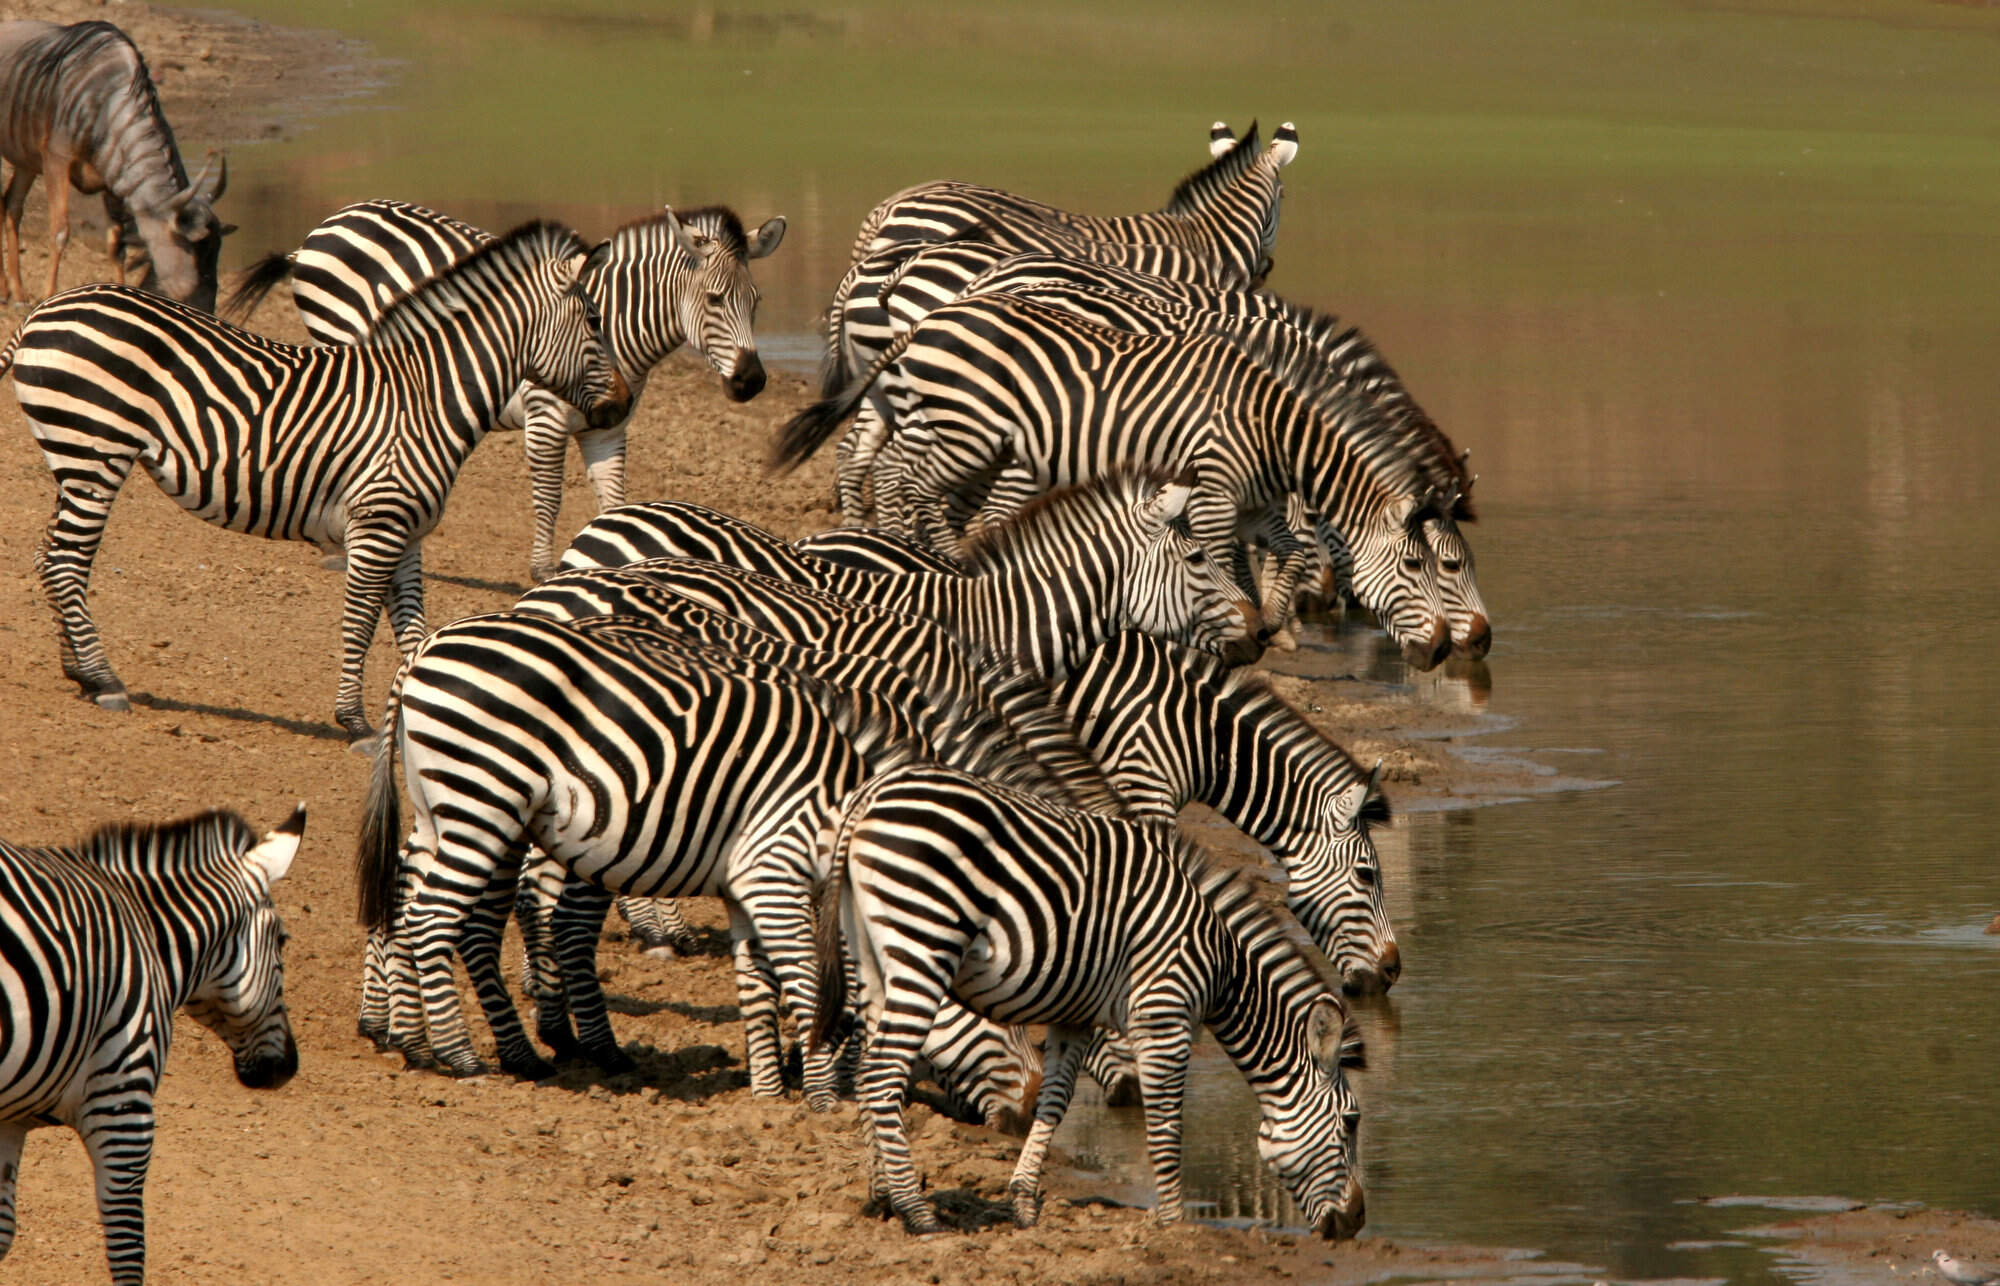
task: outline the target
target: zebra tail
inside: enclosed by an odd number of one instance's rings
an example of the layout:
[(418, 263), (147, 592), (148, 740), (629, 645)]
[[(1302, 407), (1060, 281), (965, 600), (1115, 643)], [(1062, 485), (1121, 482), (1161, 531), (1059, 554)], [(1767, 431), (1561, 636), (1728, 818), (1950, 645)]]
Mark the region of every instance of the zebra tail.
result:
[(846, 812), (836, 822), (826, 874), (814, 889), (816, 975), (817, 983), (816, 1009), (806, 1045), (809, 1052), (832, 1048), (840, 1042), (848, 1007), (847, 980), (840, 922), (840, 903), (845, 881), (846, 853), (851, 834)]
[(273, 251), (254, 263), (242, 273), (220, 311), (228, 319), (240, 322), (259, 306), (272, 289), (290, 277), (294, 266), (291, 255)]
[(838, 395), (812, 403), (783, 426), (772, 444), (767, 463), (769, 471), (776, 474), (788, 473), (813, 455), (838, 428), (855, 413), (867, 392), (887, 367), (901, 357), (915, 330), (898, 337), (867, 371), (853, 381)]
[(4, 376), (11, 368), (16, 356), (25, 327), (24, 323), (14, 331), (0, 350), (0, 376)]
[(396, 730), (399, 703), (394, 697), (400, 690), (400, 674), (385, 714), (363, 809), (356, 854), (357, 905), (359, 924), (371, 930), (388, 930), (393, 918), (400, 867), (402, 824), (394, 770), (397, 743)]

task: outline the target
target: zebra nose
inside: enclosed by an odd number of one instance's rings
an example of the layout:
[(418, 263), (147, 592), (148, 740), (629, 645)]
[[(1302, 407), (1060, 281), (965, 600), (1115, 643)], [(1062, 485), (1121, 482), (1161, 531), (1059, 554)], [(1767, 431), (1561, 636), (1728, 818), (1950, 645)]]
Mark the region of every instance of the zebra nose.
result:
[(296, 1044), (291, 1032), (287, 1028), (283, 1050), (275, 1055), (259, 1055), (237, 1064), (236, 1072), (240, 1083), (249, 1088), (272, 1089), (283, 1087), (295, 1074), (298, 1067), (298, 1056)]
[(758, 355), (754, 351), (741, 354), (737, 367), (725, 382), (728, 395), (733, 401), (744, 402), (754, 398), (766, 386), (766, 375)]
[(1462, 645), (1455, 645), (1455, 649), (1470, 659), (1480, 659), (1485, 657), (1490, 650), (1492, 635), (1490, 623), (1483, 614), (1475, 614), (1471, 619), (1466, 639)]
[(1401, 970), (1399, 948), (1395, 942), (1391, 941), (1384, 946), (1380, 955), (1378, 967), (1384, 983), (1385, 990), (1399, 979)]
[(621, 372), (614, 366), (610, 369), (611, 381), (604, 397), (586, 409), (585, 414), (586, 423), (592, 430), (612, 427), (623, 421), (631, 408), (631, 391)]

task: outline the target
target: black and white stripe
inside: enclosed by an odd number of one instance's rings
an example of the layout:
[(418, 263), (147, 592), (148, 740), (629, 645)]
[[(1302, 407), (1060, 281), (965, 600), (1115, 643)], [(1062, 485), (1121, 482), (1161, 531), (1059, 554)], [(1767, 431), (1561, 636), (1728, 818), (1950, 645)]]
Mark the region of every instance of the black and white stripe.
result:
[(819, 900), (820, 1011), (812, 1035), (821, 1043), (835, 1030), (844, 978), (841, 937), (858, 964), (869, 1037), (856, 1086), (875, 1151), (874, 1188), (917, 1234), (943, 1230), (911, 1164), (901, 1108), (912, 1065), (947, 995), (997, 1023), (1048, 1023), (1049, 1045), (1036, 1117), (1010, 1186), (1017, 1222), (1032, 1225), (1040, 1206), (1040, 1170), (1049, 1140), (1066, 1109), (1083, 1049), (1096, 1027), (1116, 1027), (1132, 1042), (1142, 1089), (1161, 1222), (1181, 1218), (1180, 1134), (1188, 1061), (1196, 1024), (1206, 1025), (1249, 1083), (1263, 1111), (1257, 1144), (1318, 1232), (1352, 1237), (1364, 1218), (1355, 1154), (1360, 1113), (1339, 1066), (1349, 1020), (1338, 990), (1314, 966), (1295, 923), (1260, 901), (1249, 878), (1217, 871), (1167, 824), (1124, 822), (1076, 812), (933, 765), (911, 764), (879, 774), (842, 804)]
[(1296, 359), (1296, 353), (1216, 336), (1142, 335), (1097, 325), (1064, 310), (1005, 295), (983, 295), (959, 301), (928, 316), (842, 397), (817, 403), (786, 424), (771, 454), (781, 467), (807, 457), (857, 405), (867, 382), (891, 371), (920, 420), (902, 431), (912, 534), (936, 548), (950, 552), (960, 543), (949, 513), (952, 498), (985, 497), (966, 530), (972, 533), (1027, 496), (1138, 462), (1191, 471), (1197, 483), (1186, 514), (1195, 536), (1230, 566), (1237, 584), (1254, 593), (1245, 530), (1283, 516), (1286, 495), (1295, 492), (1342, 535), (1353, 555), (1355, 590), (1414, 665), (1427, 669), (1447, 655), (1451, 642), (1423, 524), (1436, 513), (1423, 434), (1401, 417), (1389, 415), (1321, 364)]
[(77, 1130), (92, 1160), (112, 1280), (125, 1286), (143, 1281), (145, 1254), (143, 1192), (155, 1129), (154, 1096), (168, 1056), (174, 1011), (183, 1008), (229, 1044), (240, 1083), (253, 1088), (281, 1087), (296, 1072), (297, 1056), (282, 994), (282, 927), (270, 893), (296, 856), (305, 821), (303, 804), (286, 823), (262, 838), (235, 813), (214, 811), (165, 825), (107, 825), (73, 848), (36, 849), (0, 842), (0, 1016), (0, 1147), (0, 1259), (9, 1251), (16, 1231), (15, 1193), (23, 1144), (29, 1128), (61, 1124)]
[[(776, 250), (785, 233), (786, 221), (777, 216), (748, 234), (736, 213), (722, 206), (676, 212), (672, 209), (620, 226), (581, 285), (601, 309), (606, 339), (636, 405), (652, 368), (683, 344), (690, 344), (720, 376), (731, 400), (746, 401), (767, 382), (753, 332), (758, 296), (749, 263)], [(323, 344), (353, 343), (388, 303), (492, 239), (480, 229), (425, 207), (378, 199), (351, 205), (327, 219), (290, 255), (271, 255), (250, 270), (228, 303), (230, 312), (248, 311), (280, 280), (290, 277), (295, 304), (313, 337)], [(513, 392), (495, 427), (525, 430), (524, 452), (529, 462), (535, 518), (530, 572), (540, 581), (554, 569), (554, 534), (562, 495), (564, 454), (574, 437), (600, 508), (624, 503), (625, 425), (593, 427), (576, 407), (546, 388), (530, 383)]]
[(572, 230), (533, 222), (484, 248), (389, 307), (363, 342), (345, 348), (296, 347), (269, 341), (167, 300), (116, 286), (87, 286), (44, 301), (0, 352), (59, 492), (38, 561), (42, 583), (60, 623), (63, 672), (103, 707), (125, 709), (129, 701), (100, 641), (86, 605), (90, 569), (112, 501), (136, 462), (187, 511), (229, 530), (347, 550), (337, 719), (352, 737), (368, 735), (360, 685), (366, 652), (384, 605), (405, 651), (425, 634), (419, 542), (438, 520), (459, 468), (522, 378), (534, 378), (606, 425), (623, 416), (630, 395), (605, 350), (593, 306), (576, 285), (591, 255)]

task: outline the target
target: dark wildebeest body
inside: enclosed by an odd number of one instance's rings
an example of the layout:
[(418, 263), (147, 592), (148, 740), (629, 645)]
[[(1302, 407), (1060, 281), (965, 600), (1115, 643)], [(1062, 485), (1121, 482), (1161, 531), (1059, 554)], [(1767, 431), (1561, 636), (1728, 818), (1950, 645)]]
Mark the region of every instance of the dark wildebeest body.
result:
[(121, 284), (125, 281), (120, 231), (129, 226), (143, 246), (146, 268), (141, 287), (213, 313), (221, 238), (234, 228), (220, 223), (212, 207), (226, 186), (226, 165), (212, 161), (191, 184), (142, 55), (121, 29), (96, 20), (65, 27), (36, 20), (0, 23), (0, 154), (14, 169), (5, 189), (0, 238), (6, 240), (6, 298), (27, 298), (20, 275), (20, 220), (35, 177), (47, 174), (52, 253), (45, 294), (55, 292), (59, 264), (67, 242), (70, 188), (89, 195), (102, 192), (109, 221), (108, 246)]

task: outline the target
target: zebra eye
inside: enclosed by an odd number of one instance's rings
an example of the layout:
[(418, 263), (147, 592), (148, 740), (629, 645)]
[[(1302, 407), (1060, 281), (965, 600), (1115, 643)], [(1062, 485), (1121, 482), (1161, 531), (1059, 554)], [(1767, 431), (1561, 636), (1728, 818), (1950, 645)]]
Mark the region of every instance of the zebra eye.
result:
[(1357, 1111), (1343, 1114), (1343, 1125), (1350, 1139), (1358, 1139), (1361, 1123), (1360, 1113)]
[(1406, 556), (1403, 560), (1403, 564), (1406, 569), (1414, 572), (1422, 570), (1423, 560), (1418, 556)]
[(1459, 572), (1462, 568), (1462, 561), (1458, 560), (1441, 560), (1441, 568), (1445, 571), (1453, 573)]
[(1378, 876), (1376, 871), (1373, 867), (1363, 865), (1356, 868), (1356, 878), (1362, 885), (1372, 887), (1377, 883)]
[(1207, 561), (1208, 555), (1206, 550), (1198, 548), (1191, 551), (1186, 558), (1187, 563), (1192, 566), (1200, 566)]
[(708, 303), (713, 306), (719, 306), (723, 303), (725, 292), (719, 289), (707, 291), (707, 297)]

